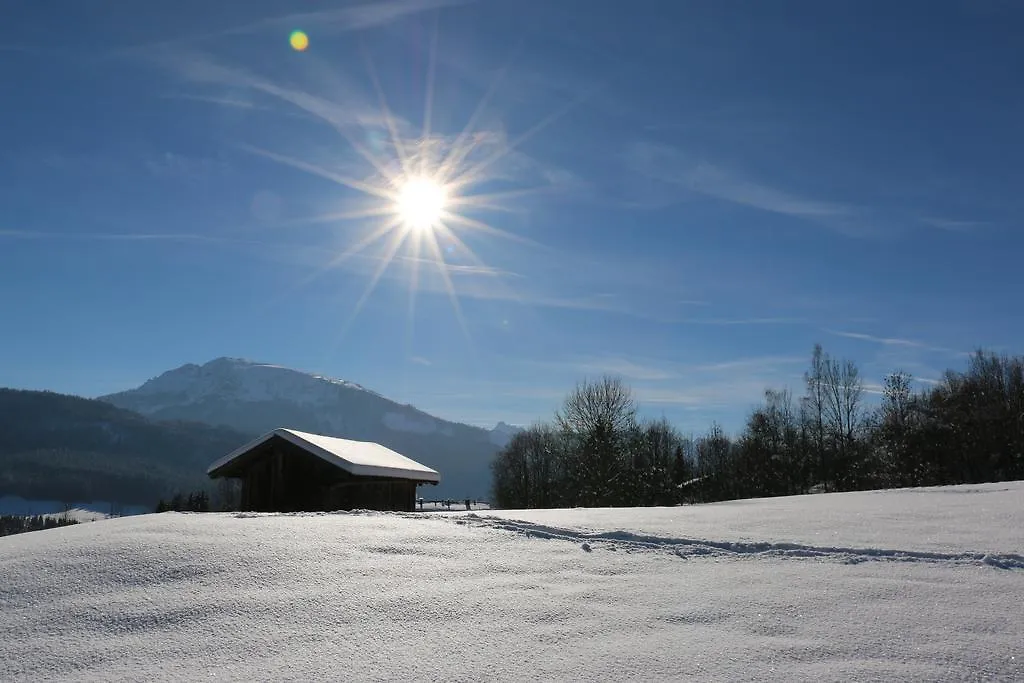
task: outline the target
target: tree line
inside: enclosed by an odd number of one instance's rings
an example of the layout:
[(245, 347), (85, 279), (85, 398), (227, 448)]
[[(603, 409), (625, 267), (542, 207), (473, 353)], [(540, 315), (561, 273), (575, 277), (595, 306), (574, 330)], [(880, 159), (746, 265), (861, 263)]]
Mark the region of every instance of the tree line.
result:
[(78, 524), (78, 520), (67, 516), (41, 515), (18, 516), (14, 515), (0, 515), (0, 536), (43, 530)]
[(885, 378), (880, 405), (870, 407), (865, 398), (866, 386), (855, 362), (832, 357), (816, 344), (804, 379), (803, 394), (796, 397), (790, 389), (766, 389), (763, 402), (751, 411), (740, 434), (730, 437), (717, 423), (701, 436), (685, 436), (666, 420), (640, 421), (633, 393), (618, 377), (582, 381), (570, 392), (550, 423), (539, 424), (517, 434), (492, 464), (494, 503), (503, 508), (522, 508), (666, 505), (755, 497), (912, 486), (943, 485), (1024, 479), (1024, 359), (980, 351), (972, 355), (965, 371), (949, 371), (934, 385), (915, 392), (913, 377), (899, 370)]
[(180, 492), (176, 493), (168, 500), (160, 498), (154, 510), (157, 513), (172, 511), (183, 512), (207, 512), (212, 511), (210, 497), (207, 491), (203, 490), (189, 492), (186, 496)]

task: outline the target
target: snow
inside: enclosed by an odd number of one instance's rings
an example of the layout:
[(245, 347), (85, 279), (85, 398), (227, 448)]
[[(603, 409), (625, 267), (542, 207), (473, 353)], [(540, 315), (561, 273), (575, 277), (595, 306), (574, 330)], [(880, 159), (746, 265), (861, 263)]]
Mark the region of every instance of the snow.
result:
[(992, 485), (809, 496), (677, 508), (446, 513), (222, 514), (167, 513), (118, 519), (0, 538), (0, 681), (81, 680), (521, 680), (1020, 680), (1024, 675), (1024, 542), (1024, 482)]
[(134, 505), (126, 505), (104, 501), (65, 501), (26, 499), (16, 496), (0, 496), (0, 514), (6, 515), (27, 516), (41, 515), (59, 517), (70, 506), (70, 511), (78, 521), (90, 521), (115, 516), (142, 514), (152, 511), (152, 508)]
[(976, 551), (1001, 550), (1024, 552), (1024, 483), (1004, 483), (918, 488), (742, 500), (692, 506), (624, 509), (611, 508), (558, 510), (492, 511), (496, 515), (542, 524), (609, 531), (622, 531), (669, 540), (678, 536), (746, 543), (766, 542), (829, 547), (846, 546), (908, 549), (927, 552), (952, 553), (967, 549)]
[(329, 405), (337, 400), (340, 388), (356, 390), (370, 394), (378, 395), (356, 383), (305, 373), (277, 365), (232, 358), (219, 358), (202, 365), (188, 364), (166, 372), (127, 393), (135, 397), (148, 399), (137, 403), (134, 409), (145, 414), (153, 414), (165, 406), (153, 398), (172, 397), (171, 406), (182, 402), (195, 403), (216, 398), (231, 397), (236, 400), (254, 402), (301, 397), (301, 402), (310, 405)]
[(333, 398), (337, 392), (337, 387), (345, 387), (365, 391), (369, 390), (354, 383), (317, 375), (312, 375), (280, 366), (238, 358), (215, 358), (202, 366), (188, 364), (146, 382), (131, 392), (140, 395), (182, 394), (195, 401), (213, 395), (229, 394), (242, 400), (259, 401), (299, 394), (309, 401), (316, 402)]
[(71, 508), (66, 511), (58, 513), (51, 513), (44, 515), (44, 517), (56, 519), (66, 518), (74, 520), (81, 523), (97, 521), (105, 519), (109, 519), (111, 515), (83, 508)]
[(283, 428), (279, 428), (256, 439), (211, 464), (207, 472), (212, 473), (271, 438), (278, 436), (357, 476), (380, 476), (403, 477), (420, 481), (439, 482), (441, 477), (438, 472), (377, 443), (357, 441), (315, 434)]

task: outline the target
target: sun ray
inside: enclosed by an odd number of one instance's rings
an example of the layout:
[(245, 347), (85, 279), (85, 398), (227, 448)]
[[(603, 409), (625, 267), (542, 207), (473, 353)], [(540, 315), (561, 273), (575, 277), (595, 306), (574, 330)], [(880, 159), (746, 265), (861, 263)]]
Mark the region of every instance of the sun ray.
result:
[(385, 95), (372, 60), (366, 48), (362, 45), (362, 51), (369, 75), (378, 99), (382, 114), (391, 138), (391, 142), (399, 162), (404, 177), (409, 177), (411, 173), (409, 165), (409, 160), (396, 127), (394, 119), (389, 109)]
[(384, 273), (392, 263), (396, 254), (411, 232), (404, 230), (398, 230), (392, 232), (391, 241), (384, 255), (380, 258), (377, 266), (367, 285), (342, 329), (342, 337), (346, 334), (348, 329), (355, 320), (374, 291)]
[(482, 210), (495, 211), (508, 214), (517, 214), (522, 215), (530, 212), (526, 207), (483, 201), (473, 201), (471, 202), (461, 202), (457, 205), (454, 205), (453, 208), (463, 207), (478, 210)]
[(536, 248), (543, 248), (543, 245), (529, 238), (497, 228), (479, 220), (454, 212), (447, 211), (442, 213), (441, 220), (445, 222), (457, 224), (467, 228), (493, 236), (498, 237)]
[(607, 87), (607, 82), (601, 82), (553, 111), (521, 134), (510, 143), (502, 149), (451, 179), (448, 183), (455, 193), (466, 185), (472, 182), (474, 178), (507, 155), (514, 151), (531, 138)]
[(412, 237), (413, 257), (411, 266), (412, 270), (410, 279), (409, 294), (409, 300), (406, 321), (406, 359), (412, 356), (415, 325), (415, 314), (416, 302), (419, 284), (419, 264), (423, 232), (413, 232)]
[(342, 252), (334, 257), (324, 268), (325, 271), (336, 267), (351, 257), (356, 255), (375, 242), (385, 237), (399, 227), (400, 223), (396, 218), (383, 224)]
[(436, 234), (429, 232), (425, 236), (432, 252), (453, 308), (453, 311), (472, 351), (475, 355), (475, 347), (459, 302), (456, 290), (447, 269), (447, 263), (443, 255), (443, 251), (437, 241)]
[[(436, 61), (439, 33), (439, 11), (435, 11), (428, 58), (428, 66), (424, 97), (424, 111), (421, 140), (425, 141), (429, 140), (431, 135), (434, 93), (436, 73)], [(426, 154), (420, 160), (419, 174), (423, 175), (428, 172)]]
[[(486, 263), (459, 237), (457, 233), (442, 222), (438, 226), (438, 231), (447, 239), (453, 242), (461, 253), (465, 254), (474, 266), (480, 269), (489, 269)], [(506, 287), (506, 292), (512, 300), (519, 302), (524, 300), (522, 296), (515, 292), (514, 288), (510, 287)]]
[(344, 176), (307, 162), (243, 143), (240, 148), (249, 152), (324, 178), (346, 187), (387, 200), (393, 199), (393, 193), (369, 183)]
[(344, 124), (347, 120), (340, 120), (337, 114), (341, 106), (304, 92), (286, 88), (258, 79), (248, 79), (248, 85), (254, 89), (282, 100), (328, 123), (357, 153), (383, 176), (387, 176), (390, 172), (382, 160), (377, 157), (353, 137)]
[(287, 227), (325, 223), (329, 223), (367, 218), (377, 218), (394, 214), (390, 207), (384, 206), (376, 206), (362, 209), (326, 213), (300, 218), (292, 219), (281, 224)]
[(244, 151), (329, 181), (349, 191), (330, 210), (284, 221), (284, 227), (318, 224), (337, 224), (339, 230), (360, 230), (346, 239), (349, 244), (299, 277), (299, 288), (341, 266), (360, 277), (360, 293), (340, 330), (340, 337), (346, 337), (357, 318), (366, 310), (374, 293), (399, 276), (407, 280), (406, 355), (414, 354), (417, 302), (423, 290), (446, 296), (475, 360), (477, 351), (460, 295), (475, 295), (477, 284), (509, 301), (524, 301), (505, 269), (489, 267), (478, 252), (491, 237), (543, 250), (545, 246), (493, 220), (492, 212), (529, 211), (529, 203), (521, 200), (552, 190), (552, 184), (544, 182), (541, 166), (527, 165), (541, 184), (528, 188), (521, 172), (510, 175), (498, 163), (586, 99), (585, 95), (567, 103), (542, 118), (509, 143), (503, 132), (480, 128), (501, 86), (507, 82), (522, 42), (488, 84), (461, 131), (451, 135), (435, 130), (442, 117), (436, 116), (440, 28), (436, 15), (427, 40), (427, 64), (417, 69), (424, 84), (422, 119), (417, 126), (392, 112), (376, 64), (364, 44), (359, 45), (376, 100), (366, 87), (353, 113), (344, 110), (331, 87), (324, 97), (260, 81), (255, 87), (330, 124), (348, 146), (348, 157), (360, 166), (274, 152), (255, 146), (241, 146)]
[(508, 213), (520, 213), (524, 211), (523, 207), (507, 203), (511, 199), (519, 199), (542, 194), (550, 189), (549, 187), (536, 187), (492, 193), (465, 195), (453, 195), (448, 204), (452, 210), (462, 208), (490, 209)]
[(462, 163), (473, 147), (466, 148), (466, 137), (474, 131), (488, 104), (509, 72), (512, 64), (518, 56), (523, 46), (523, 40), (520, 39), (509, 58), (500, 70), (497, 76), (491, 83), (464, 127), (457, 136), (448, 153), (438, 167), (438, 176), (445, 183), (451, 175), (452, 170)]
[(537, 187), (521, 188), (517, 189), (486, 193), (480, 193), (469, 195), (454, 195), (450, 203), (454, 206), (472, 206), (480, 203), (493, 202), (499, 202), (503, 200), (522, 198), (543, 193), (550, 188), (547, 186), (535, 186)]
[(347, 260), (384, 237), (398, 226), (397, 221), (391, 221), (378, 227), (370, 233), (341, 253), (333, 253), (329, 261), (325, 264), (313, 270), (286, 289), (279, 290), (269, 303), (271, 304), (285, 300), (287, 296), (305, 287), (338, 267)]

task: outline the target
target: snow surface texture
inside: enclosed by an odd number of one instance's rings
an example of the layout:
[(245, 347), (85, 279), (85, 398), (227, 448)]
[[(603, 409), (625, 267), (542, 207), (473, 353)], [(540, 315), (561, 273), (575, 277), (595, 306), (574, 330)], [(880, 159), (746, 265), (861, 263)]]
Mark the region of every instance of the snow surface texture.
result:
[(667, 509), (514, 511), (480, 513), (195, 514), (169, 512), (0, 538), (0, 681), (163, 680), (622, 680), (1021, 680), (1024, 676), (1024, 560), (1022, 548), (1024, 481), (1009, 484), (797, 497)]

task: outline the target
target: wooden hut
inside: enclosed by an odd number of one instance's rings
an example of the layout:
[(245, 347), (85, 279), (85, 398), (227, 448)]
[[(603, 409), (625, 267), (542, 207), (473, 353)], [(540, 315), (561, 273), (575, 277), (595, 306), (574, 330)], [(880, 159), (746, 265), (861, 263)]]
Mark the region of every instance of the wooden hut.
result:
[(417, 486), (424, 483), (437, 484), (441, 480), (438, 472), (377, 443), (356, 441), (279, 428), (239, 448), (213, 463), (206, 472), (212, 478), (224, 477), (241, 479), (241, 509), (247, 511), (322, 511), (360, 509), (414, 511)]

